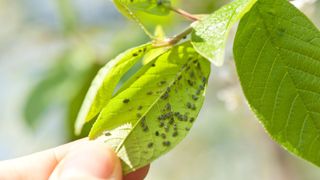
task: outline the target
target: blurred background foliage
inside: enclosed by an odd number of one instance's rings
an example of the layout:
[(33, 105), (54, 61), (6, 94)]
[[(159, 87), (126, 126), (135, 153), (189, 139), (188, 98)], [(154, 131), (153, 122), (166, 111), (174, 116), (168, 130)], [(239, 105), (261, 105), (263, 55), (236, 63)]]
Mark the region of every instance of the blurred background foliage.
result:
[[(0, 118), (0, 160), (12, 158), (49, 148), (79, 138), (73, 135), (73, 124), (83, 99), (92, 79), (100, 67), (119, 53), (128, 48), (147, 42), (148, 38), (137, 25), (121, 16), (109, 0), (0, 0)], [(194, 127), (186, 139), (171, 152), (153, 163), (147, 179), (153, 180), (172, 179), (176, 180), (180, 179), (251, 180), (311, 180), (320, 179), (320, 169), (287, 153), (271, 140), (248, 108), (242, 94), (236, 74), (232, 54), (232, 43), (236, 28), (233, 29), (226, 51), (226, 64), (221, 68), (213, 68), (205, 104)], [(189, 22), (177, 15), (171, 13), (168, 17), (160, 17), (139, 13), (138, 15), (149, 31), (153, 32), (157, 24), (162, 25), (167, 35), (172, 36), (187, 27)], [(212, 12), (228, 2), (224, 0), (173, 0), (174, 5), (195, 14), (204, 14)], [(320, 3), (314, 0), (300, 0), (293, 2), (301, 9), (319, 26)]]

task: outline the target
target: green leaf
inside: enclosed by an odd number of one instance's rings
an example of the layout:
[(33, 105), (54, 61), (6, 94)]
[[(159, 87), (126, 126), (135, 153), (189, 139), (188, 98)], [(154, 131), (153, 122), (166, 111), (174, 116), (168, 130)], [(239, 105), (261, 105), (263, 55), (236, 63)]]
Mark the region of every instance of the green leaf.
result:
[(98, 137), (105, 141), (115, 149), (122, 161), (125, 174), (146, 165), (171, 149), (182, 140), (190, 129), (199, 112), (204, 100), (204, 93), (210, 71), (210, 63), (205, 59), (195, 52), (190, 43), (186, 43), (174, 47), (146, 65), (138, 72), (139, 76), (133, 76), (134, 82), (132, 83), (111, 99), (107, 105), (100, 114), (89, 135), (91, 140)]
[(91, 120), (98, 115), (100, 111), (104, 108), (111, 98), (118, 83), (122, 76), (148, 51), (152, 48), (150, 43), (144, 45), (130, 49), (119, 55), (114, 59), (108, 62), (98, 73), (91, 85), (83, 103), (77, 118), (75, 125), (76, 134), (80, 133), (83, 125), (87, 122)]
[(228, 35), (231, 28), (234, 24), (237, 21), (247, 12), (249, 11), (256, 1), (257, 0), (236, 0), (224, 6), (220, 9), (196, 22), (191, 25), (194, 29), (191, 37), (194, 48), (203, 56), (208, 59), (217, 66), (222, 66), (224, 59), (224, 51)]
[(130, 13), (134, 13), (136, 11), (141, 11), (152, 14), (157, 15), (165, 15), (169, 14), (170, 10), (168, 7), (170, 7), (170, 0), (113, 0), (114, 3), (117, 7), (121, 13), (130, 18), (132, 18), (131, 17)]
[(320, 34), (318, 29), (310, 22), (308, 18), (304, 15), (286, 0), (259, 0), (249, 13), (241, 20), (235, 41), (234, 52), (238, 74), (246, 97), (251, 107), (272, 137), (285, 148), (289, 151), (319, 166), (320, 162), (320, 73)]

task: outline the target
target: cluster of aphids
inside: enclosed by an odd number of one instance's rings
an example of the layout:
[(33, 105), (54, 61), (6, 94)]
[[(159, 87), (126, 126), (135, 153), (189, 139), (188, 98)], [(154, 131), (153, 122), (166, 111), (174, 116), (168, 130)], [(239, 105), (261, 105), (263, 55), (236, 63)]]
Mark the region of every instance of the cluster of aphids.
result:
[[(159, 86), (159, 90), (153, 91), (148, 91), (146, 95), (160, 94), (160, 100), (164, 101), (158, 104), (164, 104), (162, 110), (158, 113), (162, 113), (156, 117), (158, 125), (156, 129), (151, 129), (147, 124), (147, 117), (142, 115), (139, 111), (143, 109), (142, 104), (137, 107), (138, 112), (137, 112), (136, 116), (140, 121), (140, 125), (143, 132), (148, 132), (152, 130), (153, 135), (162, 139), (162, 144), (164, 147), (168, 147), (172, 144), (168, 139), (171, 137), (176, 137), (179, 135), (179, 131), (183, 130), (185, 131), (189, 131), (192, 124), (195, 120), (195, 117), (191, 116), (190, 117), (190, 113), (196, 117), (197, 113), (191, 113), (190, 110), (195, 112), (197, 108), (195, 104), (199, 99), (199, 97), (202, 93), (205, 88), (205, 85), (207, 81), (206, 77), (202, 76), (200, 64), (198, 60), (190, 60), (186, 64), (182, 66), (181, 74), (177, 76), (176, 80), (171, 84), (164, 80), (157, 83), (157, 86)], [(174, 111), (174, 108), (178, 108), (173, 105), (169, 102), (169, 98), (171, 101), (180, 101), (180, 103), (186, 103), (182, 109), (186, 111), (185, 113)], [(183, 100), (179, 100), (179, 90), (188, 91), (188, 89), (193, 89), (191, 96), (189, 93), (190, 98), (180, 97)], [(154, 146), (154, 142), (149, 142), (147, 145), (148, 148), (152, 148)], [(128, 99), (123, 99), (123, 103), (127, 104), (131, 101)], [(178, 123), (180, 127), (184, 125), (184, 123), (188, 123), (185, 128), (178, 128)], [(168, 86), (163, 93), (163, 86), (165, 85)], [(172, 96), (173, 90), (176, 94)], [(155, 63), (150, 66), (155, 67)], [(191, 68), (190, 65), (191, 65), (196, 68)], [(189, 79), (187, 76), (189, 73)], [(180, 94), (186, 94), (184, 92)], [(179, 104), (179, 103), (175, 103), (175, 105)], [(182, 74), (187, 74), (183, 76)], [(170, 129), (172, 129), (171, 134)], [(170, 98), (171, 94), (172, 98)]]

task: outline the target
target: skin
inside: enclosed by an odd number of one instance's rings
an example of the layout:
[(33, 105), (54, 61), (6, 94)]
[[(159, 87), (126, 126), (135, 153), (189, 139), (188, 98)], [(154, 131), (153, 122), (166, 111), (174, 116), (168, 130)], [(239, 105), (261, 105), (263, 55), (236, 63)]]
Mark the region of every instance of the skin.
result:
[(122, 175), (121, 164), (119, 159), (110, 147), (100, 142), (92, 141), (86, 139), (82, 139), (58, 147), (41, 152), (15, 159), (12, 160), (0, 161), (0, 180), (16, 180), (23, 179), (38, 180), (47, 179), (51, 180), (62, 179), (79, 179), (98, 180), (102, 179), (113, 180), (141, 180), (145, 178), (149, 169), (149, 165), (123, 177)]

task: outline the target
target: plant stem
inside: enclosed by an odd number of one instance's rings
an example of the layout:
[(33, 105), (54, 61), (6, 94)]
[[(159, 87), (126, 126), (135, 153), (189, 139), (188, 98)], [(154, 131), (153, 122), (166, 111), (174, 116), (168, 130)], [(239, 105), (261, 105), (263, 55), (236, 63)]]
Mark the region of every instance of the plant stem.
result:
[(192, 21), (198, 21), (199, 19), (199, 18), (181, 9), (172, 7), (168, 7), (171, 8), (169, 9), (177, 13), (178, 14), (179, 14), (188, 19)]
[(169, 38), (163, 41), (159, 42), (155, 42), (154, 47), (160, 47), (171, 46), (177, 43), (187, 36), (187, 35), (191, 33), (193, 29), (191, 28), (193, 27), (188, 27), (188, 28), (184, 30), (184, 31), (177, 35), (171, 38)]

